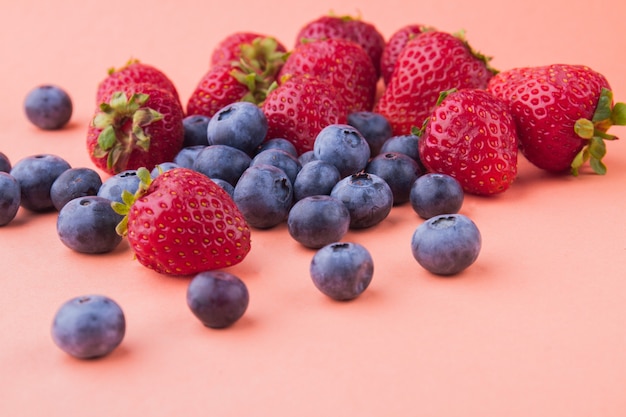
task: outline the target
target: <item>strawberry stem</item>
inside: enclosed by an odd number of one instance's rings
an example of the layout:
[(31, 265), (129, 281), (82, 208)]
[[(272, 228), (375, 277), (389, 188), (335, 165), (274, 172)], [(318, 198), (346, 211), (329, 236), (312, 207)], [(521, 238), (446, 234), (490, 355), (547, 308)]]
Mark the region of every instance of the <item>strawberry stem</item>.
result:
[(121, 236), (126, 236), (127, 232), (128, 215), (133, 204), (140, 198), (145, 195), (152, 181), (151, 172), (144, 167), (138, 168), (136, 173), (140, 181), (137, 191), (133, 194), (127, 190), (123, 190), (121, 196), (122, 202), (112, 201), (111, 206), (115, 212), (123, 216), (123, 217), (116, 227), (117, 234)]

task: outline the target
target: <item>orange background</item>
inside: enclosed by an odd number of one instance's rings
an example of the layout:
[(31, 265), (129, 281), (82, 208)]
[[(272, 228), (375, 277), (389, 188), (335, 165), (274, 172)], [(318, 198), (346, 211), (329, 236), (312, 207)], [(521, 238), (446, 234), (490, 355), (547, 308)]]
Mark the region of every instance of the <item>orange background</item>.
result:
[[(495, 198), (467, 197), (461, 212), (475, 220), (483, 235), (483, 248), (476, 264), (457, 277), (443, 279), (429, 274), (416, 263), (410, 253), (410, 236), (421, 221), (408, 205), (396, 207), (382, 224), (368, 230), (350, 233), (343, 239), (363, 243), (376, 262), (373, 283), (361, 297), (349, 303), (332, 302), (314, 288), (307, 270), (313, 253), (291, 240), (284, 225), (268, 231), (253, 231), (253, 249), (244, 262), (230, 270), (246, 281), (252, 298), (246, 315), (232, 328), (218, 331), (202, 327), (184, 303), (188, 280), (161, 276), (135, 263), (125, 242), (112, 255), (90, 256), (74, 253), (60, 243), (55, 230), (56, 213), (34, 215), (21, 209), (15, 221), (0, 230), (0, 416), (364, 416), (480, 416), (623, 417), (626, 413), (626, 193), (626, 142), (608, 143), (608, 175), (601, 177), (586, 172), (578, 178), (548, 176), (520, 159), (519, 177), (510, 190)], [(208, 66), (210, 52), (219, 40), (238, 29), (273, 35), (290, 47), (300, 26), (332, 10), (340, 14), (358, 14), (375, 25), (386, 38), (403, 25), (422, 22), (450, 32), (464, 29), (473, 48), (493, 57), (492, 65), (499, 69), (556, 63), (586, 64), (607, 76), (619, 101), (626, 101), (626, 3), (616, 0), (579, 1), (533, 0), (512, 3), (499, 1), (320, 0), (309, 3), (282, 0), (153, 2), (118, 0), (98, 2), (62, 0), (52, 2), (24, 1), (4, 2), (0, 16), (0, 148), (13, 162), (38, 152), (62, 155), (73, 167), (92, 166), (84, 148), (86, 128), (93, 111), (96, 86), (110, 66), (120, 66), (132, 56), (163, 70), (175, 83), (184, 102)], [(59, 304), (72, 297), (90, 293), (104, 293), (120, 303), (127, 317), (127, 337), (113, 355), (88, 363), (68, 357), (51, 342), (50, 325)], [(70, 126), (59, 132), (41, 132), (27, 122), (21, 107), (28, 90), (44, 82), (62, 85), (73, 98), (75, 109)], [(626, 136), (626, 128), (612, 128), (614, 134)]]

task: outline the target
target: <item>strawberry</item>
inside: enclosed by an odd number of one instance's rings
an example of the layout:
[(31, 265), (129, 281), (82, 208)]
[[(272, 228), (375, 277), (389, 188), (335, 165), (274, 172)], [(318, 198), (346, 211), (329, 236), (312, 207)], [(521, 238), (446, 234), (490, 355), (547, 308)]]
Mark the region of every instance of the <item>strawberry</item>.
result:
[(383, 36), (372, 23), (364, 21), (360, 17), (346, 16), (325, 15), (306, 23), (298, 32), (294, 49), (304, 42), (312, 40), (334, 38), (345, 39), (353, 41), (361, 45), (371, 59), (375, 69), (377, 77), (382, 53), (385, 46), (385, 40)]
[(321, 130), (329, 124), (347, 124), (348, 107), (343, 99), (331, 84), (307, 75), (295, 75), (288, 78), (269, 93), (262, 107), (268, 121), (268, 132), (265, 139), (284, 138), (293, 143), (299, 154), (312, 150), (315, 139)]
[(239, 61), (242, 55), (245, 55), (247, 49), (261, 48), (256, 51), (257, 56), (263, 54), (263, 60), (267, 61), (271, 61), (273, 55), (276, 56), (287, 53), (285, 46), (272, 37), (252, 32), (234, 32), (221, 40), (213, 50), (211, 56), (210, 63), (210, 67), (219, 65), (230, 64), (234, 61)]
[(463, 34), (455, 35), (440, 31), (426, 31), (408, 42), (399, 55), (389, 83), (378, 101), (375, 111), (386, 117), (390, 122), (394, 135), (410, 134), (412, 128), (421, 126), (432, 110), (441, 92), (454, 88), (485, 88), (495, 71), (488, 66), (488, 58), (473, 51), (464, 39)]
[(617, 139), (606, 132), (613, 125), (626, 125), (626, 103), (613, 103), (612, 93), (608, 82), (604, 76), (588, 67), (580, 65), (555, 64), (546, 66), (515, 68), (498, 74), (489, 82), (488, 90), (495, 95), (509, 102), (518, 127), (521, 151), (530, 162), (542, 169), (556, 173), (569, 171), (576, 176), (582, 166), (588, 160), (593, 171), (599, 174), (606, 174), (606, 167), (602, 161), (607, 149), (604, 140)]
[(99, 83), (96, 94), (96, 104), (99, 105), (104, 102), (108, 102), (114, 92), (119, 91), (125, 86), (135, 84), (151, 84), (163, 89), (170, 91), (176, 99), (180, 101), (179, 95), (173, 82), (160, 70), (150, 65), (143, 63), (136, 59), (131, 59), (122, 67), (118, 69), (112, 68), (108, 70), (108, 76)]
[(183, 119), (184, 115), (180, 103), (171, 93), (152, 84), (129, 84), (112, 94), (110, 101), (102, 103), (96, 111), (88, 128), (87, 139), (87, 149), (92, 160), (97, 167), (110, 174), (115, 174), (125, 170), (136, 169), (143, 166), (152, 169), (155, 165), (172, 160), (182, 147), (184, 136)]
[(351, 112), (372, 110), (376, 93), (377, 76), (376, 71), (365, 50), (358, 44), (347, 39), (329, 38), (302, 43), (292, 51), (279, 74), (279, 80), (286, 75), (307, 74), (327, 82), (334, 86), (344, 98)]
[[(238, 71), (229, 65), (218, 65), (210, 68), (201, 79), (192, 93), (188, 100), (186, 109), (188, 115), (202, 115), (210, 117), (227, 105), (242, 100), (253, 93), (245, 83), (239, 81), (235, 76)], [(249, 101), (255, 101), (252, 97)]]
[(418, 143), (421, 160), (429, 171), (450, 175), (460, 182), (465, 192), (480, 195), (492, 195), (506, 191), (517, 176), (517, 163), (518, 141), (515, 123), (507, 103), (484, 90), (476, 89), (451, 89), (441, 94), (435, 108), (423, 126)]
[(426, 31), (435, 29), (421, 24), (410, 24), (400, 28), (393, 33), (387, 42), (383, 50), (380, 60), (380, 69), (379, 71), (386, 86), (388, 84), (399, 55), (407, 42), (416, 36)]
[(149, 170), (141, 168), (137, 171), (142, 181), (140, 188), (134, 196), (126, 190), (123, 195), (123, 203), (113, 203), (113, 208), (120, 214), (125, 216), (118, 226), (118, 233), (126, 237), (137, 259), (141, 264), (162, 274), (175, 275), (190, 275), (205, 271), (228, 267), (240, 263), (250, 251), (250, 229), (237, 207), (227, 192), (205, 175), (187, 168), (175, 168), (164, 172), (151, 181)]

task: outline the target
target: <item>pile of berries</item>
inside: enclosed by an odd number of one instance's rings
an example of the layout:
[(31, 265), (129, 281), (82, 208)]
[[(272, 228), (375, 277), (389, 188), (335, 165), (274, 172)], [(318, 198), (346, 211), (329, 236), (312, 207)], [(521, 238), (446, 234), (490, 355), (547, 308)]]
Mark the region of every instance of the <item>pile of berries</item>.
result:
[[(269, 35), (238, 31), (223, 39), (210, 56), (209, 67), (186, 102), (182, 102), (173, 82), (161, 70), (135, 59), (110, 72), (97, 86), (94, 114), (87, 130), (86, 149), (95, 167), (109, 175), (104, 181), (93, 168), (73, 168), (57, 155), (35, 155), (14, 164), (0, 152), (0, 226), (11, 222), (20, 206), (35, 212), (58, 210), (58, 237), (69, 249), (92, 254), (111, 252), (125, 236), (139, 263), (165, 275), (194, 276), (187, 293), (188, 307), (205, 326), (220, 328), (232, 325), (244, 314), (250, 297), (242, 279), (222, 270), (242, 262), (251, 249), (251, 230), (270, 229), (284, 222), (292, 239), (315, 251), (310, 267), (311, 280), (321, 292), (336, 300), (355, 299), (369, 286), (375, 266), (370, 253), (358, 243), (341, 241), (349, 229), (366, 229), (383, 222), (395, 205), (409, 204), (424, 222), (417, 227), (409, 243), (416, 261), (428, 271), (442, 276), (458, 274), (475, 262), (481, 249), (481, 234), (472, 220), (460, 213), (465, 193), (487, 196), (503, 193), (515, 182), (519, 152), (541, 170), (578, 175), (587, 161), (595, 173), (604, 174), (605, 141), (617, 139), (607, 132), (612, 125), (626, 125), (626, 104), (615, 103), (606, 77), (585, 66), (562, 64), (497, 71), (489, 65), (490, 59), (471, 48), (463, 33), (451, 34), (419, 23), (399, 28), (387, 41), (370, 22), (350, 17), (323, 16), (302, 26), (291, 49)], [(120, 343), (125, 330), (123, 313), (114, 301), (97, 294), (69, 300), (58, 312), (53, 325), (53, 340), (70, 354), (85, 358), (105, 355)], [(72, 110), (69, 96), (57, 86), (42, 86), (30, 93), (24, 106), (29, 120), (43, 129), (60, 129), (68, 122)], [(101, 317), (86, 329), (81, 313)]]

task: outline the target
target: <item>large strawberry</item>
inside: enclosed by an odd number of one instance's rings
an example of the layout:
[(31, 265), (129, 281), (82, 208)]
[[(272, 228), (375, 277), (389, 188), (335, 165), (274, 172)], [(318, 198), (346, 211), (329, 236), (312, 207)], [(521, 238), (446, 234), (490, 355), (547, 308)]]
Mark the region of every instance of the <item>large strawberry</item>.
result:
[(238, 264), (244, 259), (250, 250), (250, 228), (230, 196), (216, 183), (201, 173), (185, 168), (177, 168), (163, 172), (152, 181), (148, 169), (141, 168), (137, 172), (143, 182), (135, 196), (126, 191), (123, 196), (124, 203), (113, 203), (114, 210), (125, 216), (118, 228), (118, 232), (126, 237), (138, 261), (143, 265), (160, 273), (171, 275), (191, 275), (204, 271), (225, 268)]
[(432, 110), (441, 92), (454, 88), (486, 88), (488, 82), (495, 72), (488, 64), (489, 58), (474, 52), (465, 40), (462, 34), (455, 35), (440, 31), (427, 31), (412, 39), (405, 45), (400, 54), (388, 85), (379, 100), (375, 110), (388, 119), (392, 127), (394, 135), (402, 135), (409, 134), (413, 127), (421, 126)]
[(376, 93), (377, 77), (375, 68), (365, 50), (358, 44), (350, 40), (335, 38), (328, 38), (302, 43), (292, 51), (279, 74), (279, 80), (286, 75), (294, 75), (307, 74), (327, 82), (334, 86), (342, 96), (351, 111), (371, 111), (373, 107)]
[(385, 46), (385, 39), (378, 29), (371, 23), (363, 20), (359, 17), (347, 16), (326, 15), (315, 19), (305, 24), (298, 32), (294, 49), (304, 42), (312, 40), (334, 38), (345, 39), (353, 41), (362, 46), (370, 57), (374, 66), (378, 76), (378, 72), (382, 53)]
[(409, 24), (400, 28), (393, 33), (387, 42), (380, 58), (380, 73), (386, 86), (388, 84), (399, 55), (409, 41), (418, 35), (428, 30), (436, 30), (432, 28), (421, 24)]
[(343, 124), (347, 123), (348, 107), (343, 99), (332, 85), (319, 79), (306, 75), (295, 75), (288, 78), (269, 93), (262, 107), (268, 121), (267, 139), (278, 138), (285, 138), (294, 144), (299, 154), (312, 150), (315, 139), (321, 130), (327, 125), (339, 123)]
[(129, 84), (112, 94), (110, 101), (100, 104), (88, 128), (87, 137), (87, 148), (91, 159), (97, 167), (110, 174), (115, 174), (122, 171), (144, 167), (151, 169), (159, 163), (171, 161), (180, 150), (184, 139), (183, 110), (179, 102), (171, 93), (152, 84)]
[(429, 171), (447, 174), (457, 179), (466, 192), (479, 195), (491, 195), (506, 191), (517, 176), (517, 163), (518, 141), (515, 122), (506, 102), (483, 90), (475, 89), (453, 89), (442, 93), (434, 110), (423, 126), (418, 144), (421, 161)]
[(516, 68), (497, 74), (489, 83), (487, 90), (509, 102), (517, 124), (520, 140), (520, 149), (527, 159), (538, 167), (553, 172), (563, 172), (571, 170), (572, 174), (577, 175), (581, 166), (588, 161), (594, 172), (603, 174), (607, 171), (602, 159), (606, 152), (605, 140), (615, 139), (613, 135), (606, 134), (611, 125), (626, 125), (626, 104), (622, 103), (613, 104), (612, 93), (608, 82), (604, 76), (588, 67), (580, 65), (555, 64), (545, 66)]

